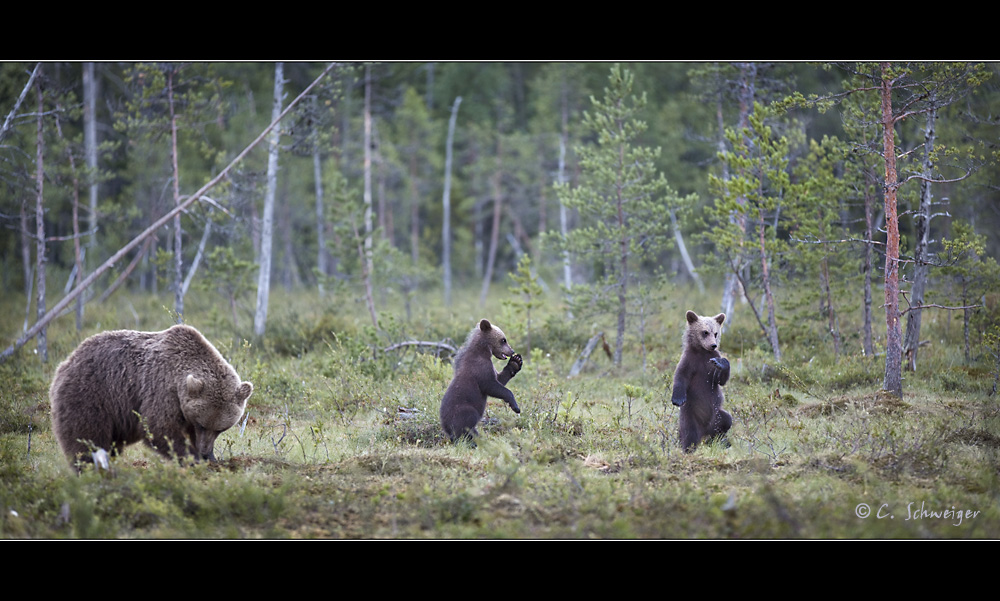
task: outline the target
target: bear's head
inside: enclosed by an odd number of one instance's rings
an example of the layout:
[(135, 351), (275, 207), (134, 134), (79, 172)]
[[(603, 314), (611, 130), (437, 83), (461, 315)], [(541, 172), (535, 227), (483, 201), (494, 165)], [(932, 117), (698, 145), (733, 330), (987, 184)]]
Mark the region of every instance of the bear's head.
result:
[(482, 319), (479, 325), (479, 329), (482, 337), (486, 342), (492, 355), (498, 359), (505, 360), (516, 353), (509, 344), (503, 331), (496, 326), (491, 324), (487, 319)]
[(703, 350), (708, 352), (718, 349), (721, 329), (726, 317), (723, 312), (713, 317), (702, 317), (691, 311), (687, 311), (686, 316), (688, 326), (685, 336), (686, 345), (690, 348)]
[(248, 399), (253, 392), (253, 385), (249, 382), (243, 382), (232, 368), (221, 373), (196, 375), (192, 373), (187, 374), (179, 388), (180, 406), (185, 419), (193, 426), (195, 433), (195, 458), (215, 461), (214, 450), (214, 443), (218, 435), (236, 424), (242, 416)]

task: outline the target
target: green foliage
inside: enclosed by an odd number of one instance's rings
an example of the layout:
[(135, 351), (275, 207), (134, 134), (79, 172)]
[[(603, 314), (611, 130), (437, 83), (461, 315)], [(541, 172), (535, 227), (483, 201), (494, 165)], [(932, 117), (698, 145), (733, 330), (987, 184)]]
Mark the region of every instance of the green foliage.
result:
[(532, 329), (532, 310), (541, 307), (545, 300), (543, 296), (543, 289), (537, 278), (532, 272), (530, 256), (522, 255), (518, 263), (517, 270), (509, 275), (511, 286), (507, 289), (512, 296), (502, 299), (502, 305), (510, 310), (511, 314), (517, 316), (518, 320), (523, 319), (525, 338), (524, 348), (526, 353), (532, 349), (531, 339)]
[(617, 307), (618, 319), (615, 361), (620, 365), (629, 284), (641, 262), (669, 244), (669, 208), (680, 202), (654, 164), (660, 150), (640, 146), (640, 137), (647, 125), (637, 118), (637, 112), (645, 105), (646, 97), (633, 95), (634, 77), (628, 70), (615, 65), (611, 69), (603, 100), (591, 99), (593, 110), (584, 113), (583, 127), (594, 143), (579, 146), (576, 150), (582, 172), (581, 183), (574, 188), (557, 183), (556, 190), (561, 202), (579, 213), (581, 224), (559, 240), (559, 249), (568, 251), (579, 261), (586, 262), (594, 272), (593, 284), (575, 286), (572, 295), (574, 315), (613, 312), (612, 307)]

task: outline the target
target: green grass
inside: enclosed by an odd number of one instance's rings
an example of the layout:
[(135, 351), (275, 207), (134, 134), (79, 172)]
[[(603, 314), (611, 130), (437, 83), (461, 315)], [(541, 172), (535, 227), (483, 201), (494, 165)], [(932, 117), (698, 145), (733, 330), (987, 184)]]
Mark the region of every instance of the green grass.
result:
[[(189, 295), (186, 321), (202, 330), (255, 388), (244, 429), (231, 428), (215, 443), (219, 464), (178, 465), (139, 446), (129, 447), (106, 472), (89, 469), (75, 476), (60, 453), (49, 426), (47, 389), (56, 365), (87, 335), (113, 328), (163, 329), (172, 323), (167, 300), (119, 294), (103, 307), (88, 307), (86, 331), (76, 334), (71, 316), (59, 319), (49, 331), (50, 362), (42, 364), (30, 343), (0, 367), (0, 534), (9, 538), (1000, 538), (998, 463), (1000, 406), (988, 393), (995, 376), (988, 362), (963, 363), (959, 327), (943, 318), (924, 322), (930, 345), (921, 350), (919, 372), (906, 374), (902, 401), (880, 393), (882, 362), (853, 353), (835, 359), (821, 341), (785, 348), (785, 362), (776, 367), (749, 316), (740, 314), (721, 342), (735, 370), (726, 390), (726, 408), (733, 414), (732, 447), (702, 446), (694, 454), (682, 454), (676, 440), (677, 409), (669, 403), (669, 389), (686, 308), (705, 311), (715, 302), (673, 289), (646, 329), (647, 370), (642, 371), (638, 339), (625, 342), (625, 367), (615, 370), (599, 348), (580, 377), (565, 376), (587, 338), (603, 329), (613, 345), (613, 328), (599, 320), (578, 320), (572, 331), (553, 299), (533, 317), (532, 348), (511, 387), (523, 411), (518, 417), (497, 400), (490, 403), (477, 448), (445, 441), (436, 412), (452, 373), (449, 364), (417, 351), (381, 352), (390, 342), (408, 339), (461, 342), (478, 317), (494, 318), (518, 348), (522, 325), (497, 302), (482, 310), (459, 300), (451, 310), (431, 301), (407, 323), (383, 309), (383, 333), (374, 332), (362, 303), (347, 297), (321, 300), (311, 293), (273, 294), (267, 337), (247, 342), (212, 296)], [(7, 315), (23, 315), (23, 300), (8, 294), (0, 302)], [(5, 342), (17, 335), (20, 319), (0, 324)], [(911, 514), (921, 507), (948, 515)]]

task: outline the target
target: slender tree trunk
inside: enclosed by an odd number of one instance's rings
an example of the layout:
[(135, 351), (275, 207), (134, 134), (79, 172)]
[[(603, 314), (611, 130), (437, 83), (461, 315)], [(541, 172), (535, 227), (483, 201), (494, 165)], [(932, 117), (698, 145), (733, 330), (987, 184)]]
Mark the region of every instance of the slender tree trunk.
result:
[(676, 219), (675, 211), (670, 208), (669, 214), (676, 244), (681, 255), (682, 261), (689, 275), (696, 283), (700, 293), (704, 293), (705, 289), (702, 281), (694, 266), (685, 244), (684, 240)]
[[(97, 83), (94, 63), (88, 62), (83, 65), (83, 93), (84, 97), (83, 114), (84, 138), (84, 150), (88, 184), (89, 208), (88, 223), (89, 239), (86, 245), (76, 284), (82, 280), (88, 263), (86, 257), (94, 253), (96, 245), (98, 183), (97, 167), (98, 157), (96, 123)], [(78, 324), (82, 324), (85, 300), (82, 294), (76, 301), (77, 307), (76, 311)]]
[[(569, 134), (568, 129), (568, 92), (564, 74), (561, 91), (561, 131), (559, 141), (558, 180), (561, 186), (567, 183), (566, 171), (566, 155)], [(572, 268), (569, 250), (563, 250), (563, 283), (568, 295), (572, 285)], [(568, 237), (568, 209), (560, 199), (559, 213), (560, 217), (560, 231), (563, 241)]]
[[(89, 185), (89, 219), (88, 223), (89, 239), (87, 246), (92, 256), (96, 245), (98, 186), (98, 150), (96, 121), (97, 85), (94, 62), (84, 64), (83, 75), (84, 107), (84, 143)], [(83, 298), (78, 298), (78, 303), (82, 303)]]
[[(312, 153), (314, 182), (316, 199), (315, 208), (317, 231), (317, 279), (319, 297), (325, 296), (324, 280), (327, 275), (327, 266), (326, 261), (327, 253), (325, 237), (326, 221), (320, 145), (318, 126), (318, 119), (313, 124), (313, 137), (314, 141)], [(317, 97), (313, 96), (314, 111), (318, 111), (317, 104)]]
[[(629, 236), (626, 226), (623, 191), (626, 184), (624, 180), (625, 158), (625, 147), (623, 143), (619, 148), (618, 162), (616, 172), (616, 184), (615, 189), (616, 199), (619, 255), (618, 260), (618, 273), (620, 280), (618, 284), (618, 297), (619, 305), (617, 321), (616, 345), (614, 355), (614, 363), (616, 367), (620, 367), (622, 358), (624, 339), (626, 329), (628, 272)], [(617, 124), (618, 133), (623, 140), (624, 124), (620, 119)]]
[[(36, 170), (36, 261), (37, 295), (36, 318), (39, 322), (45, 317), (46, 309), (46, 248), (43, 198), (44, 170), (44, 156), (43, 119), (44, 111), (41, 84), (39, 79), (36, 87), (37, 93), (37, 119)], [(43, 327), (38, 336), (38, 351), (43, 362), (47, 362), (47, 330)]]
[(899, 306), (899, 283), (898, 279), (899, 237), (897, 206), (897, 191), (898, 183), (894, 139), (894, 119), (892, 109), (892, 97), (893, 81), (889, 79), (889, 63), (882, 63), (881, 100), (883, 135), (883, 154), (885, 165), (885, 197), (884, 201), (887, 236), (885, 271), (885, 300), (887, 329), (885, 375), (883, 389), (902, 398), (902, 337)]
[[(174, 281), (176, 318), (178, 323), (183, 323), (184, 303), (183, 268), (181, 212), (178, 212), (174, 219)], [(171, 154), (173, 178), (173, 187), (174, 207), (179, 206), (181, 202), (179, 190), (179, 178), (177, 136), (177, 124), (173, 93), (173, 76), (175, 72), (172, 66), (167, 75), (167, 87), (171, 134)]]
[(445, 177), (444, 182), (443, 201), (442, 234), (442, 253), (444, 300), (446, 306), (451, 306), (451, 289), (452, 285), (451, 262), (450, 200), (451, 175), (453, 154), (452, 149), (458, 109), (462, 99), (460, 95), (455, 100), (452, 108), (446, 143)]
[(203, 234), (198, 246), (197, 251), (193, 259), (182, 285), (181, 296), (186, 296), (187, 293), (199, 266), (212, 230), (212, 210), (209, 209)]
[(763, 219), (758, 227), (758, 241), (760, 249), (761, 259), (761, 274), (765, 300), (768, 314), (768, 336), (775, 360), (778, 362), (782, 361), (779, 343), (775, 312), (775, 305), (771, 287), (769, 271), (768, 259), (765, 247), (765, 227)]
[(828, 329), (833, 340), (835, 358), (839, 358), (841, 345), (839, 329), (836, 313), (833, 306), (833, 300), (830, 281), (829, 264), (825, 256), (821, 261), (820, 265), (821, 273), (821, 285), (823, 290), (824, 310), (827, 315), (828, 323)]
[(364, 214), (364, 222), (365, 232), (364, 245), (366, 269), (369, 274), (373, 273), (372, 240), (373, 221), (372, 216), (372, 175), (371, 171), (372, 163), (371, 145), (372, 135), (371, 102), (371, 65), (366, 63), (365, 80), (364, 123), (364, 146), (363, 171), (364, 187), (363, 196), (365, 209)]
[[(920, 308), (923, 304), (929, 269), (928, 263), (929, 253), (929, 229), (931, 216), (932, 186), (929, 180), (932, 175), (931, 155), (933, 151), (936, 137), (935, 130), (937, 112), (935, 107), (927, 115), (925, 134), (923, 165), (923, 173), (926, 179), (921, 180), (921, 190), (918, 212), (914, 215), (915, 224), (914, 274), (911, 287), (910, 306), (915, 309), (908, 312), (904, 346), (906, 357), (906, 369), (916, 371), (922, 313)], [(933, 103), (933, 93), (930, 101)]]
[[(261, 238), (260, 267), (258, 280), (257, 301), (254, 324), (255, 336), (262, 337), (265, 332), (268, 307), (271, 270), (274, 209), (277, 181), (279, 132), (276, 127), (270, 134), (268, 155), (267, 178)], [(283, 82), (283, 63), (278, 62), (275, 67), (274, 95), (272, 113), (272, 121), (276, 121), (282, 112)]]
[(409, 159), (409, 182), (410, 204), (410, 239), (411, 261), (412, 265), (417, 266), (419, 259), (419, 191), (417, 153), (417, 133), (415, 127), (411, 134), (411, 149)]
[(491, 236), (484, 277), (482, 283), (479, 306), (484, 307), (493, 275), (501, 222), (502, 200), (501, 182), (502, 176), (502, 135), (497, 131), (496, 168), (491, 180), (491, 184), (493, 200), (493, 214)]
[(863, 265), (864, 279), (863, 335), (863, 349), (866, 357), (874, 357), (874, 352), (872, 330), (872, 281), (873, 259), (873, 217), (872, 213), (874, 200), (872, 196), (870, 186), (865, 182), (864, 200), (865, 224), (864, 263)]

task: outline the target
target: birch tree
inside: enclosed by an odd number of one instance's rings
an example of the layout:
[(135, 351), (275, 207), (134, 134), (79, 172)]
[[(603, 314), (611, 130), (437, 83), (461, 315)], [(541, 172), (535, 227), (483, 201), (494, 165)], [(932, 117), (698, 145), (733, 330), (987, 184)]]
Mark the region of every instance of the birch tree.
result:
[[(274, 208), (277, 184), (278, 158), (280, 132), (277, 127), (270, 131), (268, 147), (267, 180), (262, 221), (262, 227), (256, 310), (254, 321), (254, 334), (260, 338), (265, 332), (269, 298), (274, 220)], [(283, 63), (278, 62), (275, 66), (274, 89), (272, 111), (272, 121), (277, 121), (282, 112), (284, 74), (283, 76)]]
[(446, 307), (451, 305), (452, 274), (451, 269), (451, 204), (450, 200), (453, 154), (453, 145), (458, 109), (463, 97), (458, 96), (453, 103), (446, 142), (446, 151), (444, 185), (442, 201), (443, 208), (442, 223), (442, 256), (444, 299)]

